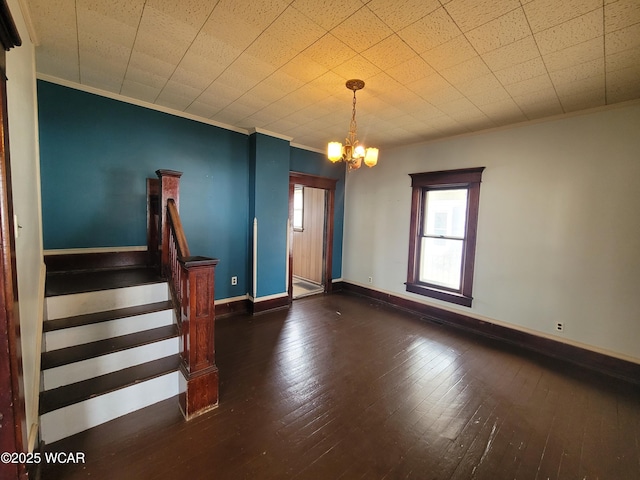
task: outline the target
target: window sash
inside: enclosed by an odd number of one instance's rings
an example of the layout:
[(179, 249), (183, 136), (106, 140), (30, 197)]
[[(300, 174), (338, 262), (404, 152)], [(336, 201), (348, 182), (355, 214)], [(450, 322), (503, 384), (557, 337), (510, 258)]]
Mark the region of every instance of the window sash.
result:
[[(433, 188), (423, 187), (422, 213), (422, 226), (421, 230), (423, 236), (453, 238), (464, 239), (466, 235), (467, 213), (468, 205), (468, 188)], [(445, 224), (439, 224), (443, 219)]]
[[(472, 289), (479, 204), (479, 191), (483, 167), (476, 168), (414, 174), (410, 175), (412, 179), (412, 202), (410, 234), (409, 262), (406, 286), (407, 291), (470, 307), (472, 303)], [(425, 228), (427, 201), (427, 192), (438, 190), (467, 190), (464, 217), (464, 235), (459, 237), (459, 231), (454, 235), (441, 235), (431, 230), (427, 233)], [(437, 240), (457, 242), (462, 246), (458, 283), (457, 278), (457, 268), (454, 276), (445, 281), (429, 275), (423, 275), (422, 264), (426, 261), (422, 246), (426, 242)]]
[(418, 280), (420, 284), (431, 285), (453, 291), (461, 292), (462, 273), (464, 246), (464, 240), (458, 239), (454, 239), (427, 237), (422, 236), (420, 250), (420, 259)]

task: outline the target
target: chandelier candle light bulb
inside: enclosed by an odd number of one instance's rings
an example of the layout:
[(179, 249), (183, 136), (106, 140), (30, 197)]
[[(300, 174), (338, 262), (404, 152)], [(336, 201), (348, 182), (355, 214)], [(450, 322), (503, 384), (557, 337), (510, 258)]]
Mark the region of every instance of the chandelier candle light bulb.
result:
[(327, 150), (327, 155), (329, 160), (334, 163), (341, 161), (346, 162), (351, 170), (360, 168), (363, 160), (366, 166), (372, 167), (377, 164), (379, 150), (376, 148), (366, 148), (358, 143), (357, 136), (356, 111), (356, 91), (364, 88), (364, 81), (356, 79), (346, 81), (346, 87), (353, 91), (353, 101), (352, 116), (348, 136), (345, 140), (344, 146), (339, 142), (329, 142)]

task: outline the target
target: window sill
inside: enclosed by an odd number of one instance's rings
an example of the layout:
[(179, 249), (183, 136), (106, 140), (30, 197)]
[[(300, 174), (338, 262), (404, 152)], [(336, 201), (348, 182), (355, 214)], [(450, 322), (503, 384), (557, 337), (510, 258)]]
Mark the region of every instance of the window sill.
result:
[(468, 307), (471, 307), (473, 298), (459, 293), (451, 292), (430, 287), (420, 284), (410, 283), (406, 283), (406, 290), (409, 292), (421, 295), (456, 304)]

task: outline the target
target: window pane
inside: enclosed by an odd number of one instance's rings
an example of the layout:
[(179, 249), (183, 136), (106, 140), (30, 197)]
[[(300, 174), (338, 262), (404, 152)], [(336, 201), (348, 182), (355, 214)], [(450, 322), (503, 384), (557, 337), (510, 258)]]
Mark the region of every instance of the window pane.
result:
[(303, 210), (294, 210), (293, 227), (297, 229), (303, 229), (302, 211)]
[(460, 282), (463, 240), (447, 239), (423, 237), (421, 245), (419, 281), (446, 287), (457, 290), (461, 288)]
[(293, 205), (294, 210), (293, 215), (293, 227), (296, 229), (303, 229), (303, 208), (304, 200), (303, 191), (303, 187), (296, 186), (294, 190)]
[(453, 189), (449, 190), (427, 190), (426, 197), (424, 217), (424, 235), (437, 236), (459, 237), (463, 238), (465, 234), (465, 228), (467, 205), (467, 189)]

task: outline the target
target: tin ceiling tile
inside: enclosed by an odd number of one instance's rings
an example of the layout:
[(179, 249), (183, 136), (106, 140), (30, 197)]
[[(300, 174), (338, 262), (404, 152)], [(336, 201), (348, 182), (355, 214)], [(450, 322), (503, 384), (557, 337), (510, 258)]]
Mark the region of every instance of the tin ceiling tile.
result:
[[(607, 55), (605, 62), (605, 66), (608, 72), (630, 68), (634, 68), (640, 72), (640, 46), (639, 48), (629, 49), (609, 55)], [(637, 78), (640, 78), (639, 74)]]
[(535, 33), (542, 31), (561, 24), (595, 10), (602, 10), (602, 0), (565, 0), (561, 1), (553, 0), (534, 0), (523, 5), (524, 10), (532, 30)]
[(396, 32), (410, 25), (419, 19), (433, 12), (441, 6), (437, 0), (405, 0), (403, 1), (373, 0), (367, 3), (367, 7), (388, 26)]
[[(356, 12), (363, 8), (363, 3), (359, 0), (317, 0), (313, 1), (303, 0), (296, 0), (291, 3), (291, 6), (300, 12), (327, 31), (328, 31), (345, 21)], [(359, 25), (360, 30), (364, 30), (364, 25)]]
[(424, 52), (421, 56), (429, 65), (438, 71), (441, 71), (459, 64), (478, 56), (476, 51), (463, 34), (431, 50)]
[(608, 33), (636, 24), (640, 23), (640, 2), (637, 0), (619, 0), (605, 6), (604, 13), (605, 27), (605, 32)]
[(370, 48), (362, 52), (362, 56), (383, 70), (391, 68), (405, 62), (415, 56), (415, 52), (397, 35), (392, 35), (384, 40)]
[(495, 77), (500, 81), (502, 85), (507, 85), (519, 82), (542, 75), (547, 74), (547, 67), (540, 56), (539, 56), (526, 61), (494, 72)]
[(543, 55), (561, 50), (577, 44), (582, 43), (595, 38), (603, 36), (603, 15), (602, 10), (595, 10), (591, 12), (535, 34), (536, 41), (540, 51)]
[(453, 0), (445, 5), (447, 11), (461, 30), (466, 32), (491, 21), (521, 6), (519, 0)]
[(533, 36), (528, 36), (511, 44), (483, 54), (482, 58), (493, 71), (497, 71), (512, 67), (534, 59), (540, 57), (540, 53)]
[[(601, 103), (604, 90), (606, 104), (640, 98), (640, 4), (635, 0), (407, 0), (394, 2), (386, 0), (255, 0), (251, 2), (228, 0), (20, 0), (29, 10), (37, 36), (36, 68), (39, 75), (121, 94), (145, 102), (153, 102), (222, 123), (291, 126), (291, 115), (309, 120), (294, 127), (297, 138), (323, 146), (329, 132), (346, 133), (351, 97), (344, 84), (349, 77), (362, 78), (368, 84), (358, 97), (358, 109), (371, 132), (384, 139), (429, 138), (477, 129), (524, 118), (538, 118)], [(336, 111), (345, 110), (345, 125), (335, 125)], [(437, 106), (447, 104), (452, 116), (444, 114)], [(468, 103), (476, 107), (453, 109)]]
[(461, 36), (462, 33), (458, 27), (444, 8), (440, 8), (401, 30), (398, 34), (405, 42), (419, 54), (426, 52), (455, 38)]
[(640, 98), (640, 82), (637, 81), (640, 76), (640, 69), (637, 63), (635, 66), (607, 72), (606, 94), (608, 102), (623, 102)]
[(382, 70), (359, 54), (354, 57), (349, 59), (331, 70), (345, 79), (357, 78), (365, 81), (371, 77), (377, 75)]
[(391, 68), (386, 71), (391, 77), (404, 84), (413, 82), (420, 79), (433, 74), (435, 71), (432, 67), (428, 65), (422, 57), (416, 56), (404, 62)]
[(605, 47), (607, 55), (618, 53), (630, 49), (634, 49), (640, 47), (640, 23), (627, 27), (621, 29), (608, 34), (605, 37)]
[(330, 33), (327, 33), (313, 44), (303, 51), (304, 55), (327, 69), (332, 69), (344, 63), (357, 55), (356, 51)]
[(604, 37), (598, 37), (591, 40), (548, 54), (543, 57), (547, 70), (551, 72), (559, 70), (593, 60), (598, 59), (602, 60), (604, 57)]
[(330, 31), (331, 33), (358, 53), (360, 53), (375, 45), (391, 35), (394, 32), (378, 18), (372, 11), (364, 6)]
[(482, 54), (512, 43), (528, 36), (532, 33), (530, 29), (526, 18), (524, 12), (521, 8), (517, 8), (496, 19), (486, 23), (466, 33), (466, 37), (478, 52)]

